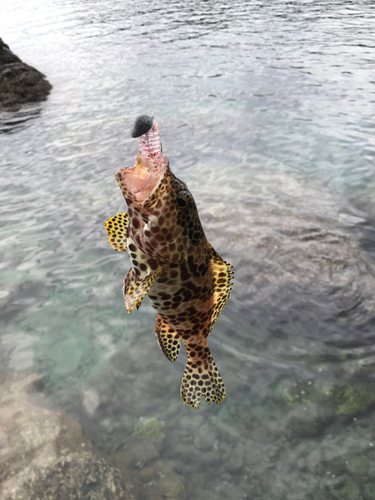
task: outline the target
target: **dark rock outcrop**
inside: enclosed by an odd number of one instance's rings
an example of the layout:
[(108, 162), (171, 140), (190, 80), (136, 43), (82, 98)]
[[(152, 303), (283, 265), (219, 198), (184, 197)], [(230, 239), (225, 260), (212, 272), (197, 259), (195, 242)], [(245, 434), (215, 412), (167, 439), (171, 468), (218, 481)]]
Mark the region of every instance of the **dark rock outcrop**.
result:
[(46, 99), (52, 87), (43, 74), (37, 70), (21, 61), (0, 38), (0, 112), (5, 111), (18, 111), (23, 104), (39, 102)]

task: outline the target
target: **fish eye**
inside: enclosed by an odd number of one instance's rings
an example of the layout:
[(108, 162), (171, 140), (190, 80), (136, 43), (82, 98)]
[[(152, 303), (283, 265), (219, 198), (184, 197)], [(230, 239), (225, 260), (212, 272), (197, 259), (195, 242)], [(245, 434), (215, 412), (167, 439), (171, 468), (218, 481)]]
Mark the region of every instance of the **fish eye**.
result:
[(178, 206), (182, 208), (186, 207), (187, 203), (183, 198), (179, 197), (178, 196), (177, 201)]
[(177, 196), (176, 200), (177, 204), (180, 208), (186, 208), (188, 204), (189, 200), (189, 196), (188, 192), (184, 191), (181, 191)]

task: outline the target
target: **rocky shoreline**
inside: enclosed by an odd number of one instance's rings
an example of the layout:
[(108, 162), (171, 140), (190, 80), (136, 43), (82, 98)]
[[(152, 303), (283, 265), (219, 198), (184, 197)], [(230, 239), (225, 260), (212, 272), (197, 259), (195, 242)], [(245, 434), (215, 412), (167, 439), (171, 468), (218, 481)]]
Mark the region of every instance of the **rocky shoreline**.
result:
[(43, 74), (34, 68), (25, 63), (11, 51), (8, 45), (3, 42), (0, 37), (0, 112), (11, 112), (18, 111), (24, 104), (34, 103), (46, 100), (52, 86)]
[(65, 412), (48, 409), (42, 406), (41, 393), (36, 392), (39, 376), (11, 373), (0, 373), (0, 500), (45, 500), (53, 498), (63, 498), (67, 500), (134, 500), (131, 481), (124, 470), (119, 470), (94, 448), (90, 440), (82, 431), (80, 424), (68, 416)]

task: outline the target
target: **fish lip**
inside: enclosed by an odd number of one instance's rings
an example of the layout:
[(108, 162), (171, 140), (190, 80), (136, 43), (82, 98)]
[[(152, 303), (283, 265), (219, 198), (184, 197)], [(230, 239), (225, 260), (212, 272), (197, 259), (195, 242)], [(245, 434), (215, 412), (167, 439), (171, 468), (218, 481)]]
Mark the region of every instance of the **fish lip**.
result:
[(168, 165), (168, 160), (163, 156), (158, 163), (157, 167), (153, 169), (148, 168), (140, 152), (136, 157), (136, 163), (133, 167), (123, 168), (116, 173), (116, 177), (125, 196), (129, 193), (132, 201), (142, 206), (158, 188), (165, 174), (167, 163)]

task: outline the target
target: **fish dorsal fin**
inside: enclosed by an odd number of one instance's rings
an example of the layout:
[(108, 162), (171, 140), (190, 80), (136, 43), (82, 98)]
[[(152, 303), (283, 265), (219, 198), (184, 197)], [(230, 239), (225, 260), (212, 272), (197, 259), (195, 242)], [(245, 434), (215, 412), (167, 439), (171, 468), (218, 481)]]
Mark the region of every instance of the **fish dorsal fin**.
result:
[[(138, 273), (133, 269), (135, 268), (130, 268), (124, 280), (123, 290), (124, 298), (131, 286), (135, 284), (139, 277)], [(136, 304), (137, 311), (139, 309), (142, 300), (139, 300)]]
[(211, 261), (212, 279), (214, 291), (213, 298), (213, 306), (210, 330), (212, 329), (229, 298), (234, 273), (231, 271), (232, 267), (228, 262), (224, 261), (207, 241), (207, 246)]
[(181, 342), (178, 334), (172, 326), (170, 326), (158, 313), (156, 320), (155, 333), (157, 337), (159, 346), (162, 351), (168, 359), (172, 362), (176, 361), (180, 351)]
[(127, 251), (126, 241), (127, 239), (127, 229), (129, 225), (129, 219), (127, 213), (119, 213), (107, 220), (105, 224), (105, 228), (109, 237), (108, 240), (113, 249), (117, 251)]
[(135, 307), (139, 307), (143, 299), (147, 294), (156, 279), (162, 271), (162, 267), (158, 266), (156, 270), (149, 273), (143, 278), (137, 279), (127, 290), (124, 294), (125, 302), (125, 306), (129, 314)]

